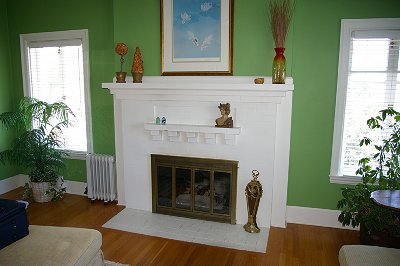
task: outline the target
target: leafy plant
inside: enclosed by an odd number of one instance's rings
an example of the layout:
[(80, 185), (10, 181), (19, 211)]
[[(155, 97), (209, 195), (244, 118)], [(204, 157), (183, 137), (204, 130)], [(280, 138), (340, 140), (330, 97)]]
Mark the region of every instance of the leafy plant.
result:
[[(12, 112), (7, 112), (0, 114), (0, 123), (7, 129), (15, 129), (17, 137), (14, 140), (10, 148), (0, 152), (0, 162), (4, 164), (7, 162), (18, 165), (28, 169), (30, 182), (50, 182), (52, 186), (55, 186), (59, 178), (58, 173), (65, 166), (63, 159), (68, 155), (65, 151), (61, 149), (63, 143), (62, 130), (71, 125), (70, 117), (74, 115), (70, 108), (64, 103), (58, 102), (50, 104), (33, 98), (25, 97), (20, 102), (18, 111)], [(46, 192), (52, 194), (52, 199), (56, 200), (62, 197), (65, 188), (53, 188)], [(30, 187), (25, 185), (25, 191), (24, 195), (30, 195), (26, 190)]]
[[(343, 210), (337, 219), (344, 225), (350, 225), (354, 227), (363, 224), (368, 232), (377, 231), (387, 231), (393, 236), (400, 236), (400, 222), (398, 216), (395, 211), (383, 208), (373, 203), (370, 196), (373, 191), (380, 190), (393, 190), (400, 189), (400, 164), (399, 160), (400, 152), (400, 113), (391, 108), (380, 111), (380, 114), (367, 120), (368, 127), (372, 130), (381, 130), (387, 137), (383, 139), (380, 145), (374, 145), (376, 152), (371, 158), (362, 158), (359, 162), (360, 167), (355, 173), (362, 177), (362, 182), (352, 187), (347, 187), (342, 189), (342, 199), (338, 201), (337, 208)], [(360, 142), (360, 146), (368, 145), (372, 145), (371, 139), (365, 136)]]

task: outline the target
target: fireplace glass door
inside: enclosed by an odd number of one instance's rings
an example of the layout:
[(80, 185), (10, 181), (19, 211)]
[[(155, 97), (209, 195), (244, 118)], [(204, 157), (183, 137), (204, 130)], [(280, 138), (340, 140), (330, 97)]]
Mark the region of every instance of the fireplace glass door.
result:
[(213, 208), (214, 213), (225, 214), (229, 214), (230, 199), (229, 195), (231, 186), (230, 185), (230, 173), (224, 172), (215, 171), (214, 174), (214, 195), (213, 199), (214, 203), (213, 205), (214, 209)]
[(191, 169), (183, 168), (175, 168), (176, 173), (175, 177), (176, 197), (175, 201), (176, 203), (176, 208), (190, 210), (191, 208), (192, 203), (191, 190)]
[(210, 210), (211, 202), (211, 191), (210, 185), (211, 173), (210, 171), (202, 170), (195, 170), (195, 189), (194, 187), (195, 195), (195, 201), (194, 208), (196, 211), (207, 212), (207, 214)]
[(152, 155), (152, 178), (153, 212), (158, 213), (201, 219), (218, 221), (222, 222), (235, 223), (236, 197), (236, 189), (237, 171), (238, 161), (233, 161), (198, 158), (172, 156), (158, 155)]
[(158, 166), (158, 190), (157, 188), (158, 195), (158, 200), (159, 198), (158, 204), (161, 206), (172, 207), (172, 169), (169, 167)]

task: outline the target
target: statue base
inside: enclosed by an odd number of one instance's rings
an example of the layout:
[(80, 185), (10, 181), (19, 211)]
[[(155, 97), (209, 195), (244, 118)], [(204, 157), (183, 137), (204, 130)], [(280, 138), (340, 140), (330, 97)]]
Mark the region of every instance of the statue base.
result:
[(246, 232), (253, 233), (259, 233), (260, 231), (259, 227), (257, 225), (257, 223), (256, 223), (254, 218), (253, 217), (249, 217), (248, 222), (242, 227), (244, 228)]

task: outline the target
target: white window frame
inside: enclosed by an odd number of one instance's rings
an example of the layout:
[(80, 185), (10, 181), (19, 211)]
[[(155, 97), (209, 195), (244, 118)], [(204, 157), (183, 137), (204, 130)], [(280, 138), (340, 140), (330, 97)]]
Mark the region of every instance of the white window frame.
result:
[(349, 64), (351, 37), (353, 31), (364, 30), (396, 30), (400, 29), (400, 18), (382, 18), (380, 19), (345, 19), (341, 20), (340, 49), (339, 55), (338, 76), (336, 102), (334, 128), (332, 151), (330, 175), (329, 175), (331, 183), (345, 184), (356, 184), (362, 181), (360, 176), (351, 176), (343, 175), (340, 171), (342, 147), (345, 110), (347, 92), (348, 70)]
[(93, 151), (92, 136), (92, 128), (90, 96), (90, 81), (89, 58), (89, 46), (88, 29), (82, 29), (80, 30), (74, 30), (50, 32), (33, 33), (25, 34), (20, 34), (20, 43), (21, 59), (23, 83), (24, 95), (31, 97), (32, 91), (30, 87), (29, 66), (28, 52), (30, 44), (37, 42), (74, 40), (79, 39), (82, 43), (83, 62), (84, 84), (85, 110), (86, 119), (87, 152), (83, 152), (67, 150), (70, 159), (86, 160), (86, 153), (90, 153)]

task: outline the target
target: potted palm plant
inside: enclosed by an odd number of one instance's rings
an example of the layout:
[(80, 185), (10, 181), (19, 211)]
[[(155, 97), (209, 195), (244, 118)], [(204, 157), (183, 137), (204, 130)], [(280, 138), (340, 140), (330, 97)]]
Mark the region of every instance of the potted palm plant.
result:
[(0, 151), (0, 162), (4, 164), (7, 162), (21, 166), (28, 170), (30, 183), (25, 185), (25, 189), (24, 198), (28, 197), (31, 186), (34, 200), (38, 202), (47, 202), (51, 200), (59, 200), (63, 195), (66, 189), (62, 186), (63, 180), (59, 176), (59, 171), (65, 166), (63, 159), (68, 155), (65, 151), (61, 149), (63, 143), (62, 130), (71, 125), (71, 119), (74, 115), (70, 108), (64, 103), (58, 102), (50, 104), (33, 98), (25, 97), (20, 102), (18, 110), (14, 112), (5, 112), (0, 115), (0, 123), (7, 129), (14, 129), (16, 136), (10, 148), (6, 150)]
[[(342, 210), (338, 220), (344, 225), (360, 226), (360, 241), (362, 244), (383, 246), (400, 248), (400, 214), (393, 210), (383, 208), (373, 203), (370, 197), (372, 192), (378, 190), (396, 190), (400, 189), (400, 113), (390, 108), (381, 111), (378, 116), (370, 118), (367, 122), (370, 129), (383, 131), (383, 140), (378, 144), (374, 145), (376, 152), (371, 157), (363, 158), (358, 162), (360, 166), (356, 174), (362, 177), (362, 182), (352, 187), (347, 187), (342, 189), (342, 194), (343, 198), (338, 201), (337, 207)], [(360, 146), (369, 145), (373, 145), (370, 138), (364, 137), (360, 142)]]

